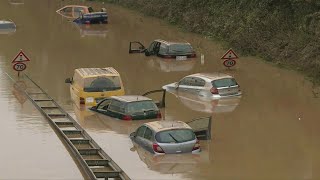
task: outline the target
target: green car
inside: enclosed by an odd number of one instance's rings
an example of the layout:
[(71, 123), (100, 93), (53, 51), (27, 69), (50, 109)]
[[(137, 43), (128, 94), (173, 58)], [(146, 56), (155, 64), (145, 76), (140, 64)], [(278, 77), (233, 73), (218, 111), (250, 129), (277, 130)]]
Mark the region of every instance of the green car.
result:
[(147, 97), (138, 95), (127, 95), (123, 96), (112, 96), (101, 101), (98, 105), (91, 108), (89, 108), (93, 111), (104, 114), (108, 116), (124, 120), (135, 120), (150, 119), (161, 118), (161, 113), (157, 106), (153, 100)]

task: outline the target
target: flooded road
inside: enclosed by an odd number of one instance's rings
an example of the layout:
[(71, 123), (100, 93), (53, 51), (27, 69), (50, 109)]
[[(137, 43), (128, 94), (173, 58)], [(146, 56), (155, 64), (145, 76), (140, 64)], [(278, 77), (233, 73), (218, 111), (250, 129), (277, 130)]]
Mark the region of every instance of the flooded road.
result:
[[(11, 60), (20, 49), (24, 50), (31, 60), (28, 64), (26, 72), (79, 122), (97, 142), (132, 179), (275, 179), (279, 180), (306, 179), (319, 179), (320, 157), (319, 129), (320, 125), (320, 99), (313, 96), (311, 83), (298, 73), (278, 68), (266, 63), (255, 57), (240, 57), (235, 68), (226, 71), (220, 58), (226, 52), (216, 43), (197, 35), (183, 32), (157, 19), (142, 16), (134, 12), (116, 6), (92, 4), (95, 9), (106, 7), (110, 20), (108, 25), (83, 26), (79, 27), (54, 12), (66, 4), (85, 4), (74, 1), (28, 0), (22, 5), (12, 5), (5, 1), (0, 1), (0, 18), (12, 19), (17, 25), (16, 32), (8, 35), (0, 34), (0, 42), (1, 72), (12, 72)], [(202, 116), (213, 115), (212, 132), (213, 139), (209, 141), (201, 141), (202, 150), (201, 155), (178, 155), (159, 157), (154, 157), (138, 147), (134, 147), (128, 136), (137, 126), (146, 121), (123, 122), (79, 108), (71, 102), (68, 84), (63, 83), (65, 79), (72, 76), (74, 68), (87, 67), (108, 67), (113, 66), (121, 75), (127, 94), (142, 94), (147, 91), (161, 88), (164, 85), (177, 81), (187, 75), (198, 72), (222, 72), (234, 75), (241, 87), (243, 95), (240, 100), (226, 106), (219, 106), (225, 102), (213, 102), (205, 103), (183, 97), (177, 97), (168, 93), (167, 98), (167, 107), (161, 111), (166, 120), (179, 120), (186, 121)], [(15, 148), (1, 148), (0, 161), (10, 163), (0, 165), (0, 179), (48, 179), (81, 179), (81, 174), (70, 156), (47, 122), (27, 99), (21, 107), (18, 99), (12, 92), (12, 83), (1, 73), (1, 114), (7, 118), (0, 120), (0, 137), (8, 137), (3, 142), (5, 147)], [(165, 61), (154, 57), (146, 57), (142, 54), (128, 54), (129, 41), (140, 41), (148, 46), (151, 41), (159, 38), (169, 40), (188, 41), (195, 47), (198, 57), (196, 61), (178, 62)], [(204, 62), (200, 60), (200, 54), (205, 54)], [(17, 165), (20, 173), (14, 173)], [(17, 148), (22, 146), (24, 151)]]

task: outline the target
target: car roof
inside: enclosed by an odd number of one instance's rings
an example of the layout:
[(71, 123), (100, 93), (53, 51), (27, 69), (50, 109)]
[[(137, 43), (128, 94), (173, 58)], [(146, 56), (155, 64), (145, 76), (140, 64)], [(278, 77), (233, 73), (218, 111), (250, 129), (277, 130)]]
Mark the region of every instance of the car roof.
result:
[(152, 129), (156, 132), (163, 131), (163, 130), (178, 129), (192, 129), (189, 125), (182, 121), (174, 121), (162, 120), (160, 121), (156, 121), (145, 123), (144, 124)]
[(76, 7), (89, 8), (88, 6), (76, 5), (67, 5), (61, 8), (62, 9), (68, 7)]
[(186, 44), (190, 45), (190, 43), (186, 42), (171, 41), (167, 41), (160, 39), (155, 39), (157, 40), (153, 40), (155, 41), (163, 43), (167, 45), (178, 44)]
[(197, 77), (205, 79), (209, 81), (220, 79), (227, 78), (233, 78), (232, 76), (227, 74), (221, 73), (197, 73), (195, 74), (194, 74), (186, 76), (187, 77)]
[(120, 74), (112, 67), (107, 67), (105, 68), (79, 68), (74, 71), (76, 71), (78, 72), (80, 76), (85, 77), (94, 77), (103, 75), (108, 76), (119, 76)]
[(145, 96), (137, 95), (125, 95), (123, 96), (111, 96), (111, 98), (121, 101), (128, 102), (132, 102), (147, 101), (151, 101), (153, 100)]

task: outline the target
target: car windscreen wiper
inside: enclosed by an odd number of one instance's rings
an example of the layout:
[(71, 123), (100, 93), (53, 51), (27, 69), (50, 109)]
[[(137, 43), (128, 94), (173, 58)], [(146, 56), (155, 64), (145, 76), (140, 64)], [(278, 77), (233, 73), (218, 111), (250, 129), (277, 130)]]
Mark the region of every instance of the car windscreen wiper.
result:
[(179, 141), (170, 133), (168, 133), (176, 143), (179, 143)]

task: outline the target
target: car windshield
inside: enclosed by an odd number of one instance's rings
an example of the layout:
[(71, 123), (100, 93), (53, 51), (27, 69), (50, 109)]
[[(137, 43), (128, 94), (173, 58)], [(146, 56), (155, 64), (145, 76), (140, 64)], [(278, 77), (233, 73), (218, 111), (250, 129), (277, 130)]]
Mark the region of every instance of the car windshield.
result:
[(137, 112), (152, 111), (158, 111), (158, 109), (154, 102), (150, 100), (146, 101), (144, 101), (132, 102), (128, 103), (127, 107), (127, 111), (129, 114)]
[(90, 78), (86, 78), (84, 84), (84, 91), (87, 92), (100, 92), (117, 90), (121, 89), (120, 81), (120, 77), (116, 76), (104, 76), (106, 77)]
[(192, 47), (190, 46), (192, 45), (186, 44), (173, 44), (169, 46), (169, 53), (192, 53), (193, 51)]
[(235, 79), (233, 78), (225, 78), (223, 79), (215, 80), (211, 82), (213, 86), (217, 88), (222, 87), (226, 87), (233, 86), (237, 85), (237, 83)]
[(194, 132), (190, 129), (170, 129), (172, 130), (168, 130), (162, 131), (157, 133), (155, 137), (157, 141), (157, 142), (162, 143), (180, 143), (194, 140), (195, 139), (195, 135)]

